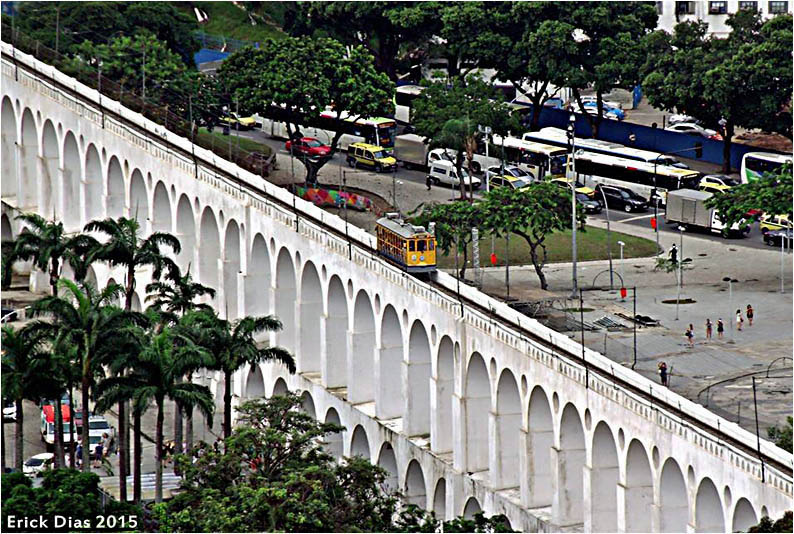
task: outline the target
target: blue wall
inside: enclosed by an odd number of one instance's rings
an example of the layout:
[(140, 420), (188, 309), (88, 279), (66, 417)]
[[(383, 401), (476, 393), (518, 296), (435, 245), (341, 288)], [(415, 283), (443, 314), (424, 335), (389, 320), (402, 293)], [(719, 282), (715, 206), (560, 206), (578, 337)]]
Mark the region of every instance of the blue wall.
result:
[[(604, 119), (600, 124), (599, 139), (614, 142), (641, 149), (667, 153), (678, 152), (680, 157), (718, 164), (722, 164), (723, 154), (723, 142), (700, 138), (676, 132), (665, 131), (662, 129), (608, 119)], [(540, 114), (540, 127), (550, 127), (567, 128), (570, 112), (545, 107)], [(731, 165), (735, 170), (740, 167), (742, 158), (745, 153), (755, 151), (772, 151), (749, 146), (744, 144), (732, 143), (731, 150)], [(576, 132), (577, 137), (591, 138), (592, 131), (585, 117), (577, 113)], [(696, 157), (694, 147), (697, 142), (702, 143), (703, 151), (701, 159)], [(629, 134), (634, 134), (637, 139), (633, 144), (629, 139)]]

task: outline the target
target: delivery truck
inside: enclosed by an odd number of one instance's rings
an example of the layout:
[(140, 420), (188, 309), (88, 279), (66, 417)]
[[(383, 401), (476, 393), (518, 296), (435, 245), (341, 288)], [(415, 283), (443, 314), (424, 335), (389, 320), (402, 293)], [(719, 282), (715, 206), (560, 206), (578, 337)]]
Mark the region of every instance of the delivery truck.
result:
[(751, 230), (744, 220), (734, 224), (729, 228), (720, 221), (718, 210), (706, 206), (706, 201), (712, 197), (714, 193), (696, 190), (682, 189), (668, 192), (666, 208), (665, 219), (668, 224), (675, 223), (687, 227), (704, 229), (714, 233), (718, 233), (725, 237), (746, 235)]

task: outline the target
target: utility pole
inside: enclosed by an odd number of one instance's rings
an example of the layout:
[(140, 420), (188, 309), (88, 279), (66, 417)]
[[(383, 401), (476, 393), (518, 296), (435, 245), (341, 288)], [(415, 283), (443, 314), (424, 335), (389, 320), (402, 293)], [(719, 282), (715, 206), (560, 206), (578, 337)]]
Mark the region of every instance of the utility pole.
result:
[(576, 196), (575, 187), (576, 181), (575, 158), (575, 127), (576, 117), (572, 112), (569, 117), (568, 131), (567, 132), (571, 148), (572, 172), (571, 182), (572, 200), (572, 296), (575, 296), (578, 287), (577, 280), (577, 239)]
[(146, 43), (144, 43), (143, 51), (142, 74), (142, 96), (145, 101), (146, 95), (146, 72), (145, 68), (146, 56)]

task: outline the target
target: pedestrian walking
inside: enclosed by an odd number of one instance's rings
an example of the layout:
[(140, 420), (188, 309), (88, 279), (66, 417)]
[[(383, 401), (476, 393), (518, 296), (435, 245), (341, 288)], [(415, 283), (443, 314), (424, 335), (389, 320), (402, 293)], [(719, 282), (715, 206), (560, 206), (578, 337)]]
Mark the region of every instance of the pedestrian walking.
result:
[(740, 331), (742, 330), (742, 327), (744, 320), (742, 316), (742, 313), (740, 309), (736, 309), (736, 318), (737, 330)]
[(79, 468), (83, 467), (82, 466), (82, 445), (81, 441), (78, 441), (78, 442), (75, 453), (76, 461), (76, 466)]
[(724, 325), (723, 321), (720, 317), (717, 322), (717, 327), (718, 339), (723, 339), (724, 333)]
[(746, 308), (746, 314), (748, 321), (748, 325), (751, 326), (753, 325), (754, 311), (751, 305), (749, 303)]
[(432, 184), (432, 180), (430, 176), (428, 175), (426, 178), (426, 182), (427, 190), (430, 191), (431, 189)]
[(660, 377), (661, 384), (667, 388), (668, 383), (668, 379), (667, 366), (665, 362), (660, 362), (658, 365), (658, 370)]
[(694, 328), (692, 324), (690, 324), (685, 334), (687, 338), (690, 347), (694, 347)]
[(678, 251), (677, 246), (673, 243), (669, 252), (669, 254), (670, 260), (673, 265), (676, 265), (678, 260)]
[(706, 339), (711, 339), (712, 337), (712, 324), (709, 317), (708, 319), (707, 317), (705, 325), (706, 331)]
[(103, 443), (101, 440), (96, 446), (94, 459), (93, 463), (93, 467), (97, 468), (101, 467), (101, 463), (103, 458)]
[(111, 440), (108, 434), (109, 433), (104, 432), (102, 435), (102, 439), (103, 453), (106, 458), (110, 453), (111, 447)]

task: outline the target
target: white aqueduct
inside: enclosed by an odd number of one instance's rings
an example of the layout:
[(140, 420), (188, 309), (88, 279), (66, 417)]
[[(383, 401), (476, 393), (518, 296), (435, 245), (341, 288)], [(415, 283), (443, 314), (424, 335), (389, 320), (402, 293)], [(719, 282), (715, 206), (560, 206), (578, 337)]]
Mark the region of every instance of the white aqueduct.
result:
[[(392, 474), (387, 482), (408, 500), (447, 517), (478, 512), (506, 514), (513, 528), (528, 531), (677, 532), (728, 532), (746, 529), (764, 515), (779, 516), (792, 505), (792, 456), (763, 440), (757, 452), (755, 437), (734, 424), (612, 362), (469, 287), (462, 286), (459, 300), (453, 280), (441, 272), (434, 286), (404, 274), (371, 254), (374, 237), (274, 186), (171, 133), (35, 59), (2, 42), (2, 239), (10, 239), (20, 231), (13, 209), (58, 215), (72, 232), (94, 218), (125, 215), (137, 217), (147, 231), (171, 231), (182, 240), (178, 263), (218, 291), (214, 303), (225, 316), (274, 313), (285, 325), (270, 341), (294, 351), (299, 372), (292, 376), (274, 364), (253, 368), (236, 375), (234, 390), (236, 400), (292, 389), (304, 391), (304, 408), (320, 420), (343, 424), (346, 430), (327, 439), (327, 447), (335, 456), (363, 455)], [(90, 275), (101, 286), (121, 274), (97, 265)], [(35, 291), (47, 279), (33, 273), (30, 284)], [(145, 301), (141, 282), (135, 306)], [(218, 396), (223, 382), (211, 381)]]

